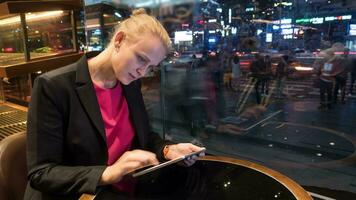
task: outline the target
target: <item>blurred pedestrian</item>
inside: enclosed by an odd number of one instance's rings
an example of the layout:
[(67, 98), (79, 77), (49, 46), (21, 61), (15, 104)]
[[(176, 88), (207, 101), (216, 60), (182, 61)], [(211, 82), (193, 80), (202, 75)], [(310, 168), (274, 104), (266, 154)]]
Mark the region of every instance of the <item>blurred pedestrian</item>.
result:
[(256, 103), (260, 105), (261, 101), (260, 86), (262, 85), (262, 79), (264, 71), (264, 67), (265, 65), (263, 57), (259, 54), (255, 54), (255, 59), (251, 64), (251, 75), (253, 78), (255, 83), (254, 88), (255, 86)]
[(344, 53), (342, 57), (338, 57), (337, 61), (335, 61), (335, 73), (335, 84), (333, 94), (333, 103), (336, 104), (338, 100), (338, 96), (339, 90), (341, 93), (341, 103), (343, 104), (345, 103), (346, 85), (348, 73), (348, 71), (350, 63), (348, 59), (348, 49), (345, 48)]
[(268, 95), (269, 93), (269, 84), (272, 74), (272, 68), (271, 57), (268, 55), (267, 54), (264, 58), (264, 66), (262, 80), (261, 94), (264, 95)]
[(240, 77), (241, 76), (240, 61), (239, 57), (238, 55), (234, 55), (231, 62), (232, 72), (232, 88), (235, 88), (236, 92), (238, 90)]
[(320, 62), (320, 66), (318, 68), (318, 73), (320, 84), (320, 104), (319, 109), (330, 109), (332, 108), (331, 103), (332, 105), (332, 94), (333, 86), (335, 82), (335, 76), (333, 73), (335, 70), (337, 64), (337, 60), (333, 50), (332, 49), (328, 49), (322, 53), (323, 57), (322, 62)]
[(356, 59), (353, 59), (350, 64), (350, 74), (351, 80), (350, 84), (349, 93), (351, 95), (353, 95), (353, 86), (355, 82), (356, 78)]
[(276, 98), (283, 98), (283, 94), (284, 82), (287, 74), (288, 68), (288, 64), (289, 56), (287, 55), (283, 55), (277, 66), (276, 73)]

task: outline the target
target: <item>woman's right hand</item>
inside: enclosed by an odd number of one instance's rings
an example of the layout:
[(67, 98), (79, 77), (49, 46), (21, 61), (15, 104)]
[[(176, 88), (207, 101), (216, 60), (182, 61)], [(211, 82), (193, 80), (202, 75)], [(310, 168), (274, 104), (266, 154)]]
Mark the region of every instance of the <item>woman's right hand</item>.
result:
[(131, 172), (139, 168), (150, 165), (155, 165), (159, 164), (155, 154), (151, 152), (142, 150), (134, 150), (132, 151), (128, 151), (123, 154), (113, 165), (107, 167), (104, 171), (101, 177), (100, 183), (101, 185), (112, 184), (118, 182), (122, 179), (122, 177)]

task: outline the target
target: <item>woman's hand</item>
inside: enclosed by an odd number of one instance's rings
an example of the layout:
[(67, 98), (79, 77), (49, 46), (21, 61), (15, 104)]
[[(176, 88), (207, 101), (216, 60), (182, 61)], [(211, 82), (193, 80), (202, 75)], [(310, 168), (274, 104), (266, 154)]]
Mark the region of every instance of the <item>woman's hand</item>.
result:
[(128, 151), (123, 154), (113, 165), (107, 167), (104, 171), (101, 177), (100, 183), (101, 185), (112, 184), (118, 182), (122, 179), (122, 177), (131, 172), (139, 168), (146, 166), (159, 164), (155, 154), (151, 152), (142, 150), (135, 150), (131, 151)]
[[(167, 154), (165, 156), (166, 159), (171, 160), (188, 154), (202, 150), (203, 148), (197, 146), (190, 143), (178, 143), (180, 144), (169, 145)], [(197, 154), (192, 156), (184, 160), (184, 163), (188, 166), (189, 166), (193, 165), (198, 158)], [(203, 152), (199, 154), (199, 157), (201, 157), (205, 155), (205, 153)]]

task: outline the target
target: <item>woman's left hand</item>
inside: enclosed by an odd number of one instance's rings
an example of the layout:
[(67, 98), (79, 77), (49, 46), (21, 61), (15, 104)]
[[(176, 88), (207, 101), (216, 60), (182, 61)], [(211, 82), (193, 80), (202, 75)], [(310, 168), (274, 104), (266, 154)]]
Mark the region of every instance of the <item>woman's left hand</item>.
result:
[[(178, 143), (180, 144), (169, 145), (167, 154), (165, 156), (166, 159), (171, 160), (188, 154), (199, 151), (203, 149), (202, 147), (199, 147), (190, 143)], [(198, 155), (194, 155), (184, 160), (185, 165), (189, 166), (193, 165), (198, 158), (203, 156), (206, 154), (203, 152)]]

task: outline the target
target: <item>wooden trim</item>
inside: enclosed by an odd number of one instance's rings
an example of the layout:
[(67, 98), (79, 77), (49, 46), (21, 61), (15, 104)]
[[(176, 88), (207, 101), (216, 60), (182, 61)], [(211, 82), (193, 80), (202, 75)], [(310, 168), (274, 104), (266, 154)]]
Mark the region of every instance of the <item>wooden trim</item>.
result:
[(0, 67), (0, 77), (7, 77), (9, 78), (22, 75), (25, 75), (39, 71), (48, 71), (73, 63), (79, 59), (83, 54), (84, 53), (73, 53), (75, 54), (71, 54), (63, 56), (51, 58), (44, 59), (36, 61), (31, 61), (26, 63), (18, 64), (10, 66)]
[(0, 17), (5, 16), (12, 14), (18, 13), (33, 12), (51, 11), (58, 10), (78, 10), (82, 8), (83, 7), (80, 0), (60, 0), (62, 1), (54, 0), (29, 0), (27, 1), (13, 1), (0, 3)]
[(202, 158), (201, 159), (201, 160), (214, 161), (229, 163), (246, 167), (260, 172), (274, 179), (283, 185), (295, 196), (297, 200), (312, 200), (311, 196), (297, 183), (291, 179), (284, 175), (278, 172), (258, 164), (254, 163), (244, 160), (236, 159), (227, 157), (217, 156), (206, 156)]
[(82, 194), (79, 199), (80, 200), (94, 200), (96, 196), (95, 195), (87, 194)]
[(28, 110), (28, 108), (20, 105), (9, 102), (6, 102), (1, 105), (4, 105), (15, 108), (16, 109), (27, 112)]
[[(236, 159), (228, 157), (216, 156), (206, 156), (199, 159), (202, 160), (211, 161), (215, 161), (233, 164), (249, 168), (253, 170), (255, 170), (264, 174), (272, 178), (277, 181), (284, 186), (294, 195), (297, 200), (313, 200), (311, 196), (297, 183), (291, 179), (284, 175), (278, 172), (258, 164), (254, 163), (244, 160)], [(95, 195), (85, 194), (84, 194), (78, 199), (81, 200), (93, 200), (95, 199)]]

